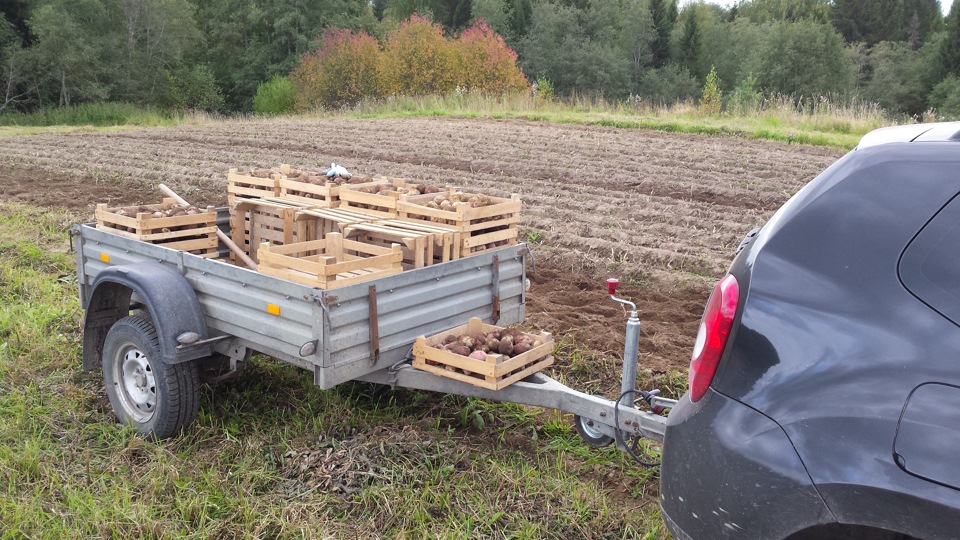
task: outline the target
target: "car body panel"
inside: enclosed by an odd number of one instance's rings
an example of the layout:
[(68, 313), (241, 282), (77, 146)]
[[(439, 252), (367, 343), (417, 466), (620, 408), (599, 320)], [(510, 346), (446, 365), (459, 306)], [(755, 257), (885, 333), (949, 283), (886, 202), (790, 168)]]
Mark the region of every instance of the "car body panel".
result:
[[(912, 294), (901, 281), (897, 266), (906, 247), (939, 211), (960, 192), (960, 143), (948, 141), (951, 129), (936, 127), (941, 142), (879, 142), (879, 135), (835, 163), (788, 201), (735, 258), (730, 270), (740, 284), (741, 296), (737, 319), (712, 385), (712, 392), (759, 414), (781, 430), (836, 523), (869, 526), (925, 538), (948, 538), (960, 532), (960, 491), (910, 474), (895, 461), (893, 447), (901, 414), (913, 389), (931, 381), (960, 386), (960, 328)], [(733, 496), (764, 501), (777, 491), (743, 481), (740, 486), (719, 486), (703, 477), (717, 473), (672, 465), (702, 459), (696, 449), (719, 442), (724, 428), (707, 426), (702, 422), (739, 423), (730, 406), (697, 405), (695, 415), (679, 407), (682, 421), (668, 421), (664, 443), (661, 506), (671, 518), (670, 526), (696, 538), (714, 538), (725, 532), (719, 527), (705, 528), (685, 515), (718, 504), (730, 505)], [(682, 510), (670, 502), (689, 497), (701, 483), (710, 484), (712, 496)], [(882, 134), (887, 140), (912, 141), (930, 129), (926, 126)], [(960, 421), (960, 402), (943, 404), (943, 417)], [(783, 518), (773, 515), (752, 517), (758, 525)], [(940, 453), (912, 450), (915, 457), (934, 459)], [(739, 468), (750, 458), (727, 456)], [(697, 474), (695, 484), (684, 484), (683, 475)], [(960, 249), (954, 248), (956, 268), (960, 269)], [(823, 516), (816, 513), (807, 526), (815, 526)], [(743, 446), (740, 453), (756, 453), (755, 449)], [(808, 486), (798, 481), (796, 489), (806, 490)], [(795, 508), (803, 516), (809, 508)]]
[[(661, 469), (661, 506), (663, 515), (673, 525), (672, 532), (680, 538), (782, 538), (813, 523), (828, 523), (833, 521), (786, 435), (778, 425), (762, 414), (709, 389), (707, 394), (695, 404), (685, 395), (669, 415), (665, 447)], [(752, 491), (761, 491), (766, 495), (762, 498), (749, 496)]]

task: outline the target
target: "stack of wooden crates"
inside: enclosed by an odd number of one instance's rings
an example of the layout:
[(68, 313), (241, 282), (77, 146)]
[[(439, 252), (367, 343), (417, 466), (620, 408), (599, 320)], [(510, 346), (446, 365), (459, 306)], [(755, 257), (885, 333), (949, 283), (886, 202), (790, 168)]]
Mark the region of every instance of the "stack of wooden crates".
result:
[[(234, 242), (259, 263), (259, 271), (317, 287), (332, 288), (357, 282), (365, 275), (370, 279), (391, 273), (461, 258), (517, 242), (521, 203), (517, 194), (508, 198), (486, 197), (487, 205), (476, 209), (465, 203), (458, 203), (449, 211), (426, 206), (437, 195), (432, 193), (407, 195), (402, 192), (415, 184), (398, 179), (367, 179), (354, 183), (330, 180), (317, 173), (282, 165), (276, 168), (246, 171), (230, 170), (228, 174), (228, 200), (231, 210), (231, 228)], [(336, 255), (324, 243), (332, 234), (338, 235), (330, 245), (348, 248)], [(330, 275), (336, 268), (352, 268), (357, 270)], [(369, 262), (370, 267), (362, 267), (358, 260)], [(394, 246), (399, 248), (400, 257), (395, 256)]]

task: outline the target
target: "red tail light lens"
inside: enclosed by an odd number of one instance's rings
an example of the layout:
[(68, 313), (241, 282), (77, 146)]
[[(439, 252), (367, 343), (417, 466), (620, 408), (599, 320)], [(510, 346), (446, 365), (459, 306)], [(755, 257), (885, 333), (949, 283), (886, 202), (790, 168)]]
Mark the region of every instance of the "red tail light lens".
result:
[(716, 285), (709, 299), (702, 319), (692, 357), (689, 372), (690, 400), (696, 403), (704, 396), (715, 375), (719, 361), (727, 342), (737, 309), (739, 298), (739, 285), (734, 275), (728, 275)]

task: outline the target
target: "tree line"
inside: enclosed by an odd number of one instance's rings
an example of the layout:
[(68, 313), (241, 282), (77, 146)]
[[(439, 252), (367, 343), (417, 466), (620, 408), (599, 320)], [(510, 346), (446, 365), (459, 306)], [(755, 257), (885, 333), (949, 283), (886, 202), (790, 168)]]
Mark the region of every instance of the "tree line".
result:
[(0, 111), (26, 111), (91, 102), (118, 101), (178, 109), (188, 108), (221, 111), (250, 111), (259, 86), (300, 71), (322, 48), (324, 35), (368, 36), (382, 46), (412, 14), (442, 26), (446, 39), (455, 40), (482, 18), (517, 54), (519, 65), (531, 83), (540, 79), (560, 95), (597, 95), (610, 100), (640, 100), (667, 104), (699, 96), (710, 71), (718, 90), (740, 102), (778, 93), (799, 100), (829, 95), (860, 96), (895, 114), (919, 115), (931, 108), (960, 118), (960, 9), (955, 5), (945, 18), (938, 0), (744, 0), (729, 8), (699, 2), (678, 6), (677, 0), (8, 0), (0, 5)]

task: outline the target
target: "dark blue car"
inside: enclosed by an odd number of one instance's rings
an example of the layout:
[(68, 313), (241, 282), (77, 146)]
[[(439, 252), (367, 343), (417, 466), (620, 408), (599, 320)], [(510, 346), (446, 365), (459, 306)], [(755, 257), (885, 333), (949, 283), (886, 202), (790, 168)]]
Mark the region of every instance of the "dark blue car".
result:
[(765, 539), (960, 538), (960, 196), (960, 122), (883, 128), (866, 135), (858, 146), (797, 193), (760, 230), (746, 237), (727, 275), (717, 285), (707, 305), (691, 362), (690, 388), (670, 414), (664, 440), (660, 491), (662, 514), (674, 536), (681, 539), (748, 538)]

